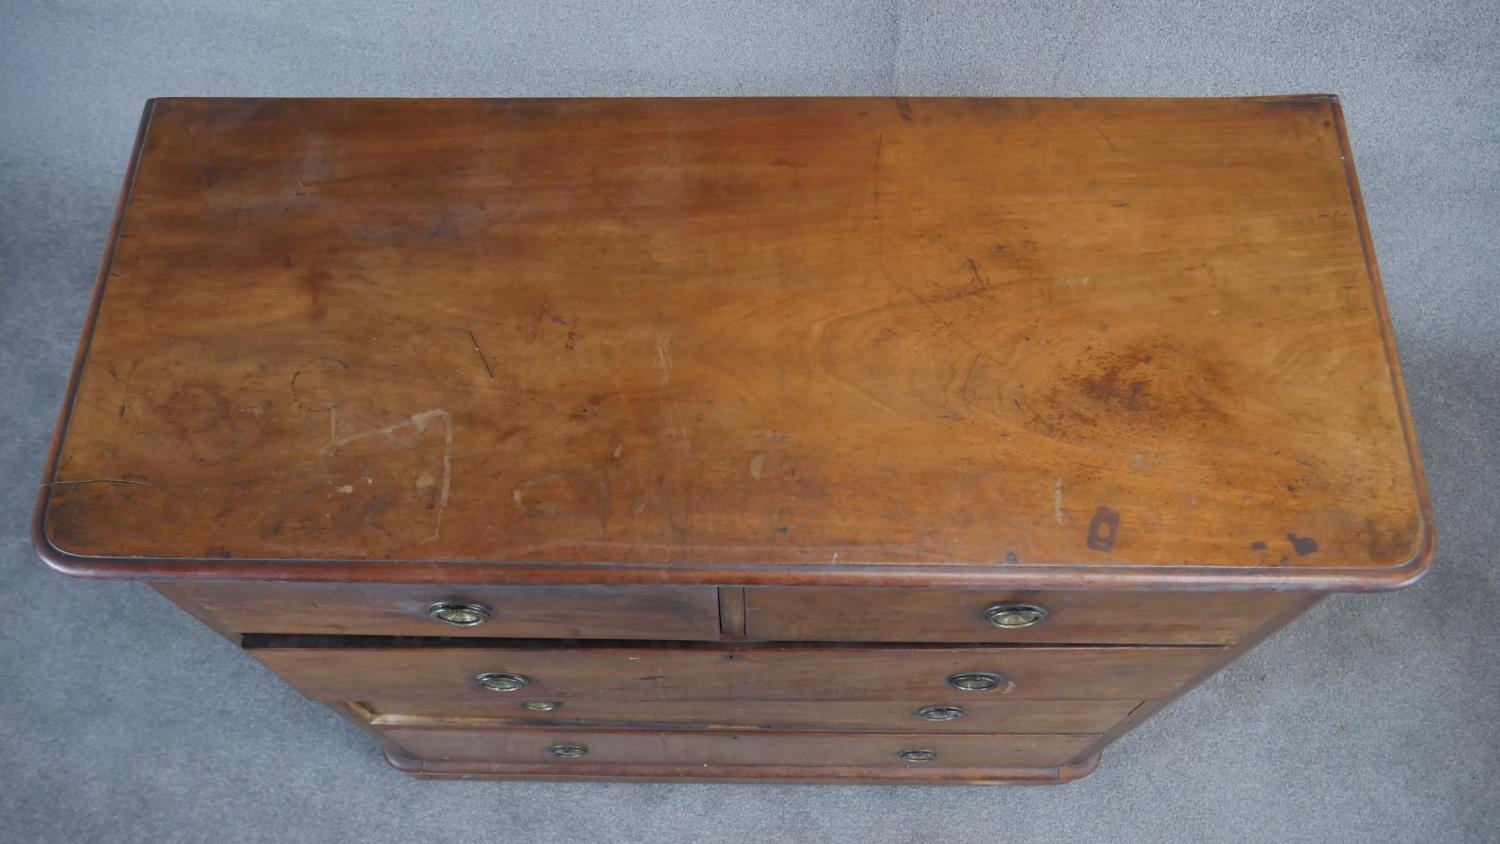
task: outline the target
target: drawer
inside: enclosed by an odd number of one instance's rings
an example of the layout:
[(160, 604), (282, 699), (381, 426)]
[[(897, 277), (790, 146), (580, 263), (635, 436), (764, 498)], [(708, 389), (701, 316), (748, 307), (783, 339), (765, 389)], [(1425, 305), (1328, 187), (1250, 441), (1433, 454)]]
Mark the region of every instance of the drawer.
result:
[[(362, 584), (249, 583), (213, 582), (158, 584), (156, 589), (221, 630), (238, 633), (328, 634), (513, 638), (657, 639), (705, 640), (719, 638), (717, 590), (712, 587), (602, 586), (421, 586)], [(471, 626), (459, 626), (436, 619), (434, 605), (477, 606), (489, 617)]]
[[(466, 712), (498, 700), (500, 707), (529, 700), (696, 701), (924, 701), (939, 705), (962, 699), (976, 703), (997, 698), (1033, 700), (1142, 700), (1170, 695), (1219, 661), (1222, 649), (1202, 647), (887, 647), (728, 645), (665, 648), (652, 646), (583, 648), (555, 646), (497, 647), (476, 640), (440, 647), (418, 645), (361, 648), (275, 647), (276, 637), (256, 638), (248, 651), (308, 697), (320, 700), (361, 702), (383, 712), (410, 704)], [(969, 675), (989, 675), (989, 682), (977, 682)], [(992, 688), (965, 691), (960, 685)]]
[(467, 701), (451, 701), (438, 704), (361, 702), (355, 710), (375, 726), (595, 726), (619, 728), (699, 728), (747, 730), (914, 731), (1031, 734), (1085, 734), (1106, 732), (1135, 709), (1141, 701), (1024, 700), (951, 692), (945, 697), (899, 701), (625, 701), (592, 697), (551, 699), (528, 696), (490, 695)]
[(1306, 600), (1304, 595), (1267, 592), (1111, 592), (1065, 591), (1022, 592), (968, 589), (849, 588), (824, 587), (787, 588), (771, 587), (745, 590), (746, 638), (767, 641), (974, 642), (1022, 642), (1096, 644), (1230, 644)]
[(875, 768), (969, 767), (973, 768), (1058, 767), (1073, 761), (1098, 741), (1098, 735), (844, 734), (749, 732), (651, 732), (624, 730), (514, 729), (474, 730), (403, 728), (387, 728), (380, 731), (391, 742), (420, 760), (542, 766), (560, 773), (597, 766), (766, 766)]

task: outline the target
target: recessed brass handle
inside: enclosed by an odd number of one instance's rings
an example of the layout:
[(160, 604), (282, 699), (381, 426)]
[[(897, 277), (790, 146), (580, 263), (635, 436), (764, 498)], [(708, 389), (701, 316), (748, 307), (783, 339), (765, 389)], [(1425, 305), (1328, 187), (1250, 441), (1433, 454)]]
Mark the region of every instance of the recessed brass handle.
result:
[(473, 679), (479, 686), (488, 690), (498, 692), (513, 692), (527, 685), (531, 681), (526, 676), (512, 673), (496, 672), (488, 672), (475, 675)]
[(952, 675), (948, 678), (948, 682), (953, 688), (963, 691), (992, 691), (1007, 683), (1007, 679), (1002, 674), (990, 672), (965, 672)]
[(965, 711), (962, 707), (954, 706), (926, 706), (917, 710), (917, 714), (924, 720), (932, 722), (942, 722), (955, 720), (964, 716)]
[(937, 758), (937, 751), (929, 749), (907, 749), (899, 751), (897, 755), (905, 762), (922, 763), (933, 761)]
[(1041, 606), (1026, 604), (999, 604), (990, 607), (984, 611), (984, 618), (993, 627), (1006, 630), (1028, 628), (1041, 622), (1049, 612)]
[(526, 701), (521, 704), (521, 708), (529, 711), (538, 712), (543, 712), (554, 711), (562, 707), (562, 702), (558, 701)]
[(439, 602), (430, 605), (427, 611), (429, 617), (446, 624), (459, 627), (473, 627), (484, 623), (490, 619), (491, 611), (482, 604), (450, 602)]
[(586, 746), (576, 745), (555, 745), (548, 748), (548, 752), (554, 757), (567, 759), (574, 758), (579, 758), (585, 756), (588, 752)]

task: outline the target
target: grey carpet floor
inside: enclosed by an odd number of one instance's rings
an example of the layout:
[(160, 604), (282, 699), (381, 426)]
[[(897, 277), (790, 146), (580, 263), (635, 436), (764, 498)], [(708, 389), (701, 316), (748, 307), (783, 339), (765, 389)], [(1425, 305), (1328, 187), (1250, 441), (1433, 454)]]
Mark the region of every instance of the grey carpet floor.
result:
[[(1500, 215), (1500, 6), (1492, 2), (1157, 2), (1105, 11), (1086, 3), (663, 3), (363, 4), (325, 0), (130, 2), (0, 1), (0, 517), (0, 840), (9, 841), (759, 841), (1500, 841), (1500, 580), (1496, 472), (1500, 465), (1500, 304), (1496, 298)], [(387, 769), (367, 740), (138, 584), (69, 581), (41, 567), (28, 544), (29, 510), (143, 99), (159, 95), (727, 95), (750, 94), (1217, 95), (1333, 90), (1343, 97), (1438, 515), (1439, 554), (1430, 576), (1405, 593), (1336, 597), (1114, 747), (1094, 776), (1065, 788), (935, 789), (836, 786), (433, 783), (411, 781)]]

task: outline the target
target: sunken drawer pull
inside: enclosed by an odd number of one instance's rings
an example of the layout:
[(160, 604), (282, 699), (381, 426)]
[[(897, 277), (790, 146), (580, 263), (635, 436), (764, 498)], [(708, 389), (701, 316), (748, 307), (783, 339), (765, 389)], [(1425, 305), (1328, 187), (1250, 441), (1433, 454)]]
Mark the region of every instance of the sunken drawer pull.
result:
[(937, 751), (930, 749), (906, 749), (898, 752), (898, 755), (903, 761), (911, 763), (924, 763), (934, 761), (937, 757)]
[(974, 691), (978, 692), (993, 691), (1009, 684), (1007, 678), (1002, 674), (991, 672), (964, 672), (949, 676), (947, 681), (950, 686), (961, 691)]
[(555, 758), (564, 759), (569, 759), (580, 758), (586, 755), (588, 751), (587, 747), (582, 745), (555, 745), (548, 748), (548, 753)]
[(1047, 610), (1041, 606), (1030, 604), (996, 604), (984, 611), (984, 620), (993, 627), (1004, 630), (1031, 628), (1041, 622), (1048, 614)]
[(469, 603), (437, 602), (428, 607), (427, 613), (430, 618), (448, 625), (466, 628), (480, 625), (491, 619), (491, 612), (488, 607), (481, 604)]
[(513, 692), (519, 690), (531, 681), (528, 677), (519, 674), (500, 672), (486, 672), (474, 676), (473, 681), (486, 690), (497, 692)]
[(955, 720), (964, 716), (965, 711), (962, 707), (954, 706), (925, 706), (917, 710), (917, 714), (925, 721), (934, 722), (943, 722)]

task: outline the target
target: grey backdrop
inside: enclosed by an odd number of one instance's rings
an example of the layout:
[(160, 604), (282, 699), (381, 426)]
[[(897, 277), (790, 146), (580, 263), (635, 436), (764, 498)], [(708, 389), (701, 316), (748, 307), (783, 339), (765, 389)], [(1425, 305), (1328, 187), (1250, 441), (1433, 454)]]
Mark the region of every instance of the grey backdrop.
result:
[[(1067, 0), (994, 6), (915, 3), (450, 4), (319, 2), (0, 2), (0, 478), (0, 839), (11, 841), (239, 841), (479, 839), (501, 841), (1259, 841), (1500, 840), (1500, 621), (1495, 472), (1500, 445), (1500, 306), (1495, 301), (1500, 20), (1495, 2), (1352, 2), (1305, 8), (1294, 0), (1161, 2), (1107, 11)], [(326, 710), (305, 700), (141, 584), (72, 582), (41, 567), (28, 544), (29, 511), (143, 99), (160, 95), (719, 95), (752, 94), (1216, 95), (1332, 91), (1343, 97), (1438, 515), (1439, 556), (1429, 577), (1405, 593), (1337, 597), (1114, 747), (1094, 776), (1068, 787), (1011, 789), (415, 782), (387, 769), (368, 740)]]

